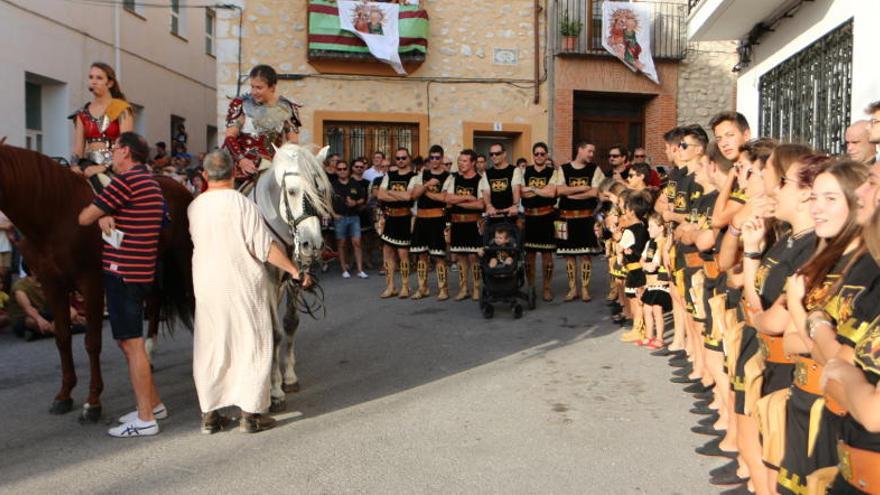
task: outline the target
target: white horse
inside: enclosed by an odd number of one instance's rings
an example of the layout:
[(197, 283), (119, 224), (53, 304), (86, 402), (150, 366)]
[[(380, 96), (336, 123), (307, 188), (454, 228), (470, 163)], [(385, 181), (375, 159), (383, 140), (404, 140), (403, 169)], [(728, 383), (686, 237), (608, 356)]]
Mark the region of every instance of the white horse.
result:
[[(323, 245), (320, 218), (332, 215), (331, 195), (332, 187), (322, 166), (329, 147), (322, 148), (316, 156), (307, 148), (291, 143), (287, 143), (278, 148), (270, 165), (261, 168), (261, 173), (248, 197), (257, 204), (276, 241), (286, 247), (288, 253), (302, 270), (306, 270), (320, 255)], [(270, 271), (276, 282), (271, 301), (274, 340), (271, 385), (271, 412), (279, 412), (286, 408), (285, 394), (300, 390), (295, 368), (294, 336), (300, 321), (295, 303), (300, 288), (293, 284), (283, 283), (283, 273), (271, 267)], [(286, 342), (286, 353), (281, 354)]]

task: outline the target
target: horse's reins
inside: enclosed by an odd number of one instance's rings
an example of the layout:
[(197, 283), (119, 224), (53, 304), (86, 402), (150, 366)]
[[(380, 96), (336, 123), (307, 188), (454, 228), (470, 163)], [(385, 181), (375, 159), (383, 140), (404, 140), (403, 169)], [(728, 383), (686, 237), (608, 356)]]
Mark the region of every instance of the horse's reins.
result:
[[(323, 289), (320, 285), (316, 276), (309, 274), (313, 281), (312, 285), (308, 288), (303, 288), (300, 281), (300, 290), (296, 292), (293, 302), (296, 309), (308, 315), (314, 319), (320, 319), (315, 315), (319, 310), (322, 311), (322, 318), (326, 316), (326, 307), (324, 304), (324, 293)], [(286, 224), (288, 225), (290, 237), (296, 240), (296, 231), (299, 224), (310, 217), (317, 216), (317, 214), (310, 202), (303, 198), (304, 202), (303, 211), (301, 215), (294, 218), (287, 192), (286, 180), (289, 175), (296, 175), (291, 172), (285, 172), (282, 176), (281, 185), (283, 200), (286, 212)], [(307, 300), (307, 294), (313, 294), (315, 299), (311, 302)], [(292, 277), (288, 283), (296, 283)]]

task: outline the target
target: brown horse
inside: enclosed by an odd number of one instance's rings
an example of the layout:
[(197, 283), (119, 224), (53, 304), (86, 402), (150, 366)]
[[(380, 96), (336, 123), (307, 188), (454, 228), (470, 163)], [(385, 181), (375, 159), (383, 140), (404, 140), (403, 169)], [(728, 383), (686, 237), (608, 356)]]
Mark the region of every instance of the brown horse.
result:
[[(32, 151), (0, 144), (0, 208), (23, 235), (19, 248), (25, 260), (42, 285), (54, 318), (55, 339), (60, 354), (63, 377), (61, 387), (49, 409), (51, 414), (65, 414), (73, 408), (71, 393), (77, 382), (72, 355), (69, 304), (70, 294), (76, 289), (85, 299), (87, 327), (85, 345), (89, 357), (91, 377), (88, 397), (83, 406), (81, 421), (97, 422), (101, 415), (100, 396), (103, 386), (100, 364), (104, 299), (101, 262), (102, 242), (98, 226), (80, 227), (77, 219), (79, 212), (93, 200), (94, 194), (84, 178), (63, 167), (49, 157)], [(193, 197), (184, 187), (170, 178), (156, 177), (165, 198), (171, 222), (164, 228), (160, 238), (157, 284), (147, 303), (151, 336), (157, 332), (160, 309), (167, 310), (163, 316), (171, 326), (176, 319), (191, 327), (193, 303), (191, 268), (192, 245), (188, 230), (187, 208)]]

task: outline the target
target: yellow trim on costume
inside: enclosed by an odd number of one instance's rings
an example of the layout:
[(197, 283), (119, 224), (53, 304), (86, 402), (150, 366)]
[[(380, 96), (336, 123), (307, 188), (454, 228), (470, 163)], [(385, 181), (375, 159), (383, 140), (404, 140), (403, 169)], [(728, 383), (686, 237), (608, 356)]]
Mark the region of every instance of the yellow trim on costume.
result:
[(113, 98), (105, 111), (105, 115), (112, 121), (116, 120), (126, 111), (130, 111), (131, 107), (129, 103), (125, 100)]
[(783, 487), (798, 495), (808, 495), (808, 490), (806, 484), (806, 480), (804, 480), (804, 484), (801, 484), (799, 475), (792, 473), (790, 477), (788, 475), (788, 471), (784, 467), (779, 470), (777, 478), (777, 483)]
[(867, 335), (870, 331), (873, 323), (863, 322), (855, 318), (850, 318), (837, 328), (837, 333), (852, 342), (857, 343), (861, 342)]
[(818, 398), (813, 404), (810, 410), (809, 416), (808, 439), (808, 445), (807, 454), (811, 457), (814, 449), (820, 426), (822, 414), (825, 406), (825, 398)]

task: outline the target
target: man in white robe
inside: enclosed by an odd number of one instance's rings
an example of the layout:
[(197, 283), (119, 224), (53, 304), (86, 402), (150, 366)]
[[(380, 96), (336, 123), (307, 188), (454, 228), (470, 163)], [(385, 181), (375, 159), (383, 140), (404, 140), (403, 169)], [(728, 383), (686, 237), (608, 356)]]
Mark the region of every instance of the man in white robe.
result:
[(270, 377), (273, 349), (272, 313), (270, 307), (272, 282), (265, 263), (269, 262), (299, 280), (300, 271), (271, 236), (255, 204), (233, 188), (233, 161), (226, 151), (216, 151), (207, 155), (204, 161), (204, 174), (209, 188), (191, 203), (188, 210), (191, 237), (194, 245), (193, 260), (193, 278), (196, 301), (193, 372), (202, 414), (202, 433), (213, 433), (225, 427), (229, 421), (218, 413), (218, 409), (237, 405), (242, 411), (240, 429), (249, 433), (274, 427), (275, 419), (264, 414), (270, 406)]

